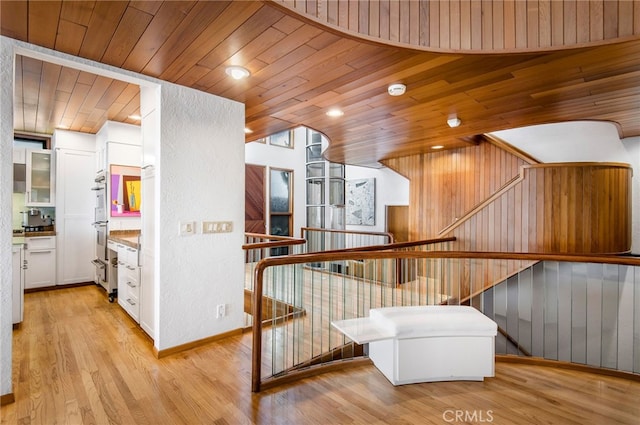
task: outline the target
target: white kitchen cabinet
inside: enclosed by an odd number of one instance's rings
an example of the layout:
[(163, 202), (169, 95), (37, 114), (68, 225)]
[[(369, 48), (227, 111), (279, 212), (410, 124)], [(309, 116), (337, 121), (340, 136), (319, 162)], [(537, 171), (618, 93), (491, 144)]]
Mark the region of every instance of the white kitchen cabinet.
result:
[[(142, 144), (141, 190), (144, 201), (141, 206), (141, 242), (140, 247), (141, 273), (140, 326), (155, 340), (156, 317), (155, 298), (155, 245), (157, 215), (160, 209), (157, 203), (156, 189), (157, 181), (156, 177), (157, 163), (157, 142), (160, 137), (160, 130), (159, 109), (154, 102), (158, 97), (157, 93), (147, 96), (149, 88), (141, 88), (141, 109), (145, 110), (141, 124)], [(145, 100), (151, 103), (144, 104)]]
[(155, 283), (154, 262), (155, 256), (154, 252), (155, 242), (155, 210), (156, 194), (155, 185), (156, 181), (155, 174), (155, 170), (153, 166), (147, 166), (147, 168), (143, 168), (141, 178), (142, 192), (144, 201), (142, 204), (142, 220), (140, 255), (141, 264), (140, 313), (140, 326), (153, 338), (155, 338)]
[(26, 187), (27, 191), (25, 205), (31, 207), (55, 207), (55, 169), (53, 152), (50, 150), (26, 150)]
[(13, 150), (13, 164), (26, 164), (26, 148), (18, 148), (14, 147)]
[(91, 189), (94, 185), (94, 153), (90, 152), (63, 148), (57, 148), (56, 153), (56, 180), (57, 184), (56, 205), (57, 255), (57, 284), (62, 285), (87, 282), (93, 281), (95, 269), (92, 263), (94, 255), (96, 232), (92, 224), (94, 220), (95, 194)]
[(23, 321), (24, 291), (23, 256), (23, 247), (20, 243), (12, 246), (12, 316), (12, 322), (14, 325)]
[(26, 246), (25, 255), (24, 285), (25, 289), (30, 289), (54, 286), (56, 283), (56, 261), (55, 236), (39, 236), (35, 237), (25, 237)]
[(117, 244), (118, 262), (118, 303), (138, 324), (140, 321), (140, 269), (138, 265), (138, 250), (123, 244)]

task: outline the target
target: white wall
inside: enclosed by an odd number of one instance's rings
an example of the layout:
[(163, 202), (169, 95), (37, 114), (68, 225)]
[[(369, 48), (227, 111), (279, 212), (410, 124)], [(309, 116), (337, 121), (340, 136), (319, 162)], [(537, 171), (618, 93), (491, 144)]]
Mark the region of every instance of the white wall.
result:
[[(0, 270), (2, 295), (0, 333), (0, 355), (1, 371), (2, 394), (11, 391), (11, 269), (10, 265), (12, 168), (13, 96), (13, 59), (15, 52), (144, 86), (161, 87), (162, 124), (158, 163), (161, 170), (158, 187), (160, 209), (158, 273), (155, 278), (159, 308), (156, 348), (161, 350), (240, 328), (243, 324), (243, 290), (244, 270), (242, 249), (244, 213), (244, 106), (238, 103), (88, 60), (3, 37), (1, 41), (1, 104), (0, 209)], [(233, 222), (233, 232), (207, 236), (199, 234), (186, 238), (178, 238), (178, 221), (187, 220), (220, 220)], [(218, 302), (227, 304), (227, 317), (215, 320), (215, 306)]]
[(386, 232), (386, 211), (385, 207), (388, 205), (409, 205), (409, 180), (403, 176), (388, 168), (384, 168), (378, 169), (354, 166), (347, 166), (345, 172), (346, 180), (353, 180), (371, 178), (375, 178), (375, 226), (351, 225), (347, 225), (346, 229), (355, 231)]
[(623, 138), (622, 143), (629, 156), (629, 162), (633, 168), (634, 172), (632, 183), (632, 242), (631, 251), (636, 254), (640, 254), (640, 137)]
[(0, 36), (0, 395), (12, 394), (12, 269), (11, 265), (12, 219), (12, 182), (13, 178), (12, 155), (13, 127), (13, 92), (14, 70), (14, 57), (11, 39)]
[[(130, 124), (111, 121), (106, 121), (96, 135), (96, 144), (98, 150), (102, 146), (106, 147), (106, 154), (107, 178), (110, 179), (109, 165), (123, 165), (140, 166), (142, 161), (141, 142), (141, 131), (140, 126)], [(138, 230), (141, 226), (141, 221), (140, 217), (125, 217), (111, 216), (109, 213), (109, 231), (118, 230)], [(111, 185), (109, 180), (108, 186), (110, 189)], [(109, 212), (111, 207), (109, 203)]]
[(594, 121), (577, 121), (533, 126), (494, 132), (493, 134), (544, 163), (561, 162), (618, 162), (630, 164), (633, 168), (632, 189), (632, 241), (631, 252), (640, 253), (640, 191), (640, 137), (628, 138), (621, 141), (616, 127), (612, 122)]
[[(155, 346), (161, 350), (243, 327), (243, 292), (244, 270), (242, 245), (244, 241), (244, 105), (198, 91), (166, 83), (161, 83), (161, 128), (159, 164), (159, 210), (160, 231), (159, 284), (159, 312)], [(204, 234), (199, 231), (203, 220), (233, 222), (233, 233)], [(179, 225), (183, 221), (196, 221), (197, 235), (178, 236)], [(220, 319), (215, 318), (217, 304), (226, 304), (227, 316)]]
[[(300, 228), (306, 226), (306, 157), (305, 153), (306, 145), (306, 128), (300, 127), (294, 130), (294, 149), (268, 145), (270, 144), (252, 142), (245, 145), (245, 160), (246, 164), (261, 165), (275, 168), (288, 169), (293, 170), (293, 198), (294, 202), (293, 211), (293, 223), (292, 236), (296, 237), (300, 237)], [(267, 205), (265, 209), (265, 215), (269, 213), (268, 209), (269, 189), (269, 168), (267, 168), (265, 182), (265, 201)]]

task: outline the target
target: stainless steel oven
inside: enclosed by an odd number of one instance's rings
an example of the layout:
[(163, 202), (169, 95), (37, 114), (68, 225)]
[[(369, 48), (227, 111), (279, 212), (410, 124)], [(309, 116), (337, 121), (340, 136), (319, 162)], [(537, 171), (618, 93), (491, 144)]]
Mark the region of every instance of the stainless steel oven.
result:
[(96, 236), (95, 251), (95, 258), (92, 262), (95, 267), (95, 276), (94, 280), (96, 284), (102, 285), (109, 294), (111, 290), (108, 280), (109, 268), (107, 257), (107, 243), (108, 229), (106, 181), (104, 174), (99, 174), (95, 180), (95, 185), (92, 189), (95, 194), (94, 220), (93, 225), (95, 229)]

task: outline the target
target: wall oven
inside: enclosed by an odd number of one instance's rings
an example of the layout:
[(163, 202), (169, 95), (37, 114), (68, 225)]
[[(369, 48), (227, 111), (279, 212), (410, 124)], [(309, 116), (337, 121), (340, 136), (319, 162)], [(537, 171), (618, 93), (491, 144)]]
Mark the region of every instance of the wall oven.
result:
[(92, 263), (95, 267), (95, 275), (94, 279), (95, 283), (103, 286), (108, 293), (110, 292), (110, 286), (108, 280), (107, 242), (108, 231), (107, 198), (106, 178), (103, 174), (99, 174), (95, 180), (95, 185), (92, 189), (95, 194), (94, 220), (93, 224), (96, 234), (95, 253), (95, 257)]

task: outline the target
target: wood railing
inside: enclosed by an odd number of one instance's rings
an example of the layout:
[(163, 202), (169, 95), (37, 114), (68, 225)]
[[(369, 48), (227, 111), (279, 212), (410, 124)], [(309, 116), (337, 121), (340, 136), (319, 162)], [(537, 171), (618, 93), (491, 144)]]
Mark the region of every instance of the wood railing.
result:
[(307, 239), (307, 245), (306, 252), (324, 252), (334, 250), (387, 244), (391, 244), (395, 242), (393, 234), (388, 232), (374, 232), (347, 230), (301, 227), (301, 238)]
[[(315, 364), (313, 358), (330, 357), (322, 354), (333, 352), (343, 344), (330, 329), (331, 320), (367, 316), (369, 308), (387, 305), (423, 305), (441, 303), (440, 297), (410, 299), (409, 292), (400, 292), (414, 283), (400, 287), (357, 279), (325, 272), (312, 276), (311, 283), (307, 284), (301, 275), (305, 273), (305, 264), (311, 264), (342, 261), (379, 261), (393, 264), (398, 260), (407, 261), (417, 272), (416, 281), (434, 281), (446, 304), (458, 304), (465, 295), (455, 280), (461, 280), (471, 273), (486, 275), (485, 265), (489, 264), (496, 276), (503, 272), (504, 279), (501, 287), (490, 287), (468, 299), (468, 303), (491, 315), (511, 339), (510, 320), (514, 320), (517, 326), (522, 319), (510, 311), (505, 311), (506, 305), (517, 310), (520, 301), (511, 299), (512, 278), (507, 279), (509, 270), (516, 268), (507, 266), (508, 262), (550, 265), (529, 267), (533, 277), (527, 281), (527, 272), (521, 272), (523, 284), (522, 294), (535, 291), (549, 291), (547, 302), (559, 309), (557, 300), (573, 293), (565, 285), (590, 285), (594, 284), (583, 270), (596, 266), (595, 275), (600, 277), (600, 297), (605, 300), (594, 304), (608, 309), (602, 312), (602, 334), (599, 345), (625, 351), (619, 356), (629, 356), (624, 344), (640, 344), (632, 338), (638, 324), (633, 322), (634, 315), (640, 313), (640, 297), (618, 297), (618, 293), (640, 288), (640, 258), (630, 256), (448, 251), (401, 251), (387, 249), (374, 251), (350, 250), (266, 258), (258, 263), (255, 269), (253, 317), (262, 317), (263, 304), (262, 299), (267, 271), (279, 267), (294, 267), (291, 274), (296, 276), (297, 297), (313, 297), (313, 312), (310, 307), (306, 317), (299, 316), (290, 323), (273, 326), (268, 343), (272, 344), (268, 351), (271, 363), (278, 363), (279, 369), (269, 376), (262, 377), (263, 357), (263, 325), (261, 321), (253, 321), (252, 391), (256, 392), (296, 377), (301, 378), (336, 365), (331, 362), (301, 370), (296, 364)], [(631, 323), (630, 327), (618, 328), (615, 335), (631, 335), (631, 343), (619, 344), (604, 333), (608, 326), (617, 325), (618, 310), (631, 317), (620, 317), (620, 323)], [(342, 293), (353, 285), (354, 290), (359, 294), (345, 301), (335, 298), (320, 299), (321, 292), (332, 291), (332, 278), (338, 293)], [(531, 348), (516, 337), (512, 339), (523, 352), (536, 354), (536, 347)], [(563, 360), (565, 348), (559, 349), (544, 358)], [(562, 264), (575, 265), (579, 270), (567, 277), (562, 270), (568, 268)], [(554, 341), (556, 345), (566, 344), (566, 338), (556, 332)], [(540, 273), (538, 267), (546, 267), (543, 274), (546, 280), (534, 285)], [(531, 304), (526, 310), (530, 313), (544, 307)], [(313, 321), (308, 334), (304, 321)], [(637, 371), (632, 364), (630, 373), (640, 374), (640, 364)], [(609, 367), (608, 359), (604, 359), (599, 365)], [(615, 302), (622, 303), (624, 307), (608, 306)], [(324, 309), (334, 310), (338, 308), (344, 310), (333, 313)], [(311, 344), (310, 350), (298, 344)], [(351, 346), (350, 352), (363, 352)], [(284, 348), (276, 346), (279, 342), (285, 344)], [(294, 334), (289, 334), (289, 328), (294, 329)], [(331, 342), (325, 345), (323, 339), (327, 339)], [(304, 310), (306, 305), (297, 305)], [(320, 324), (328, 329), (319, 329)], [(287, 373), (296, 370), (292, 376)], [(574, 304), (569, 298), (568, 305)], [(593, 320), (589, 315), (585, 320)], [(623, 371), (629, 371), (625, 365)]]

